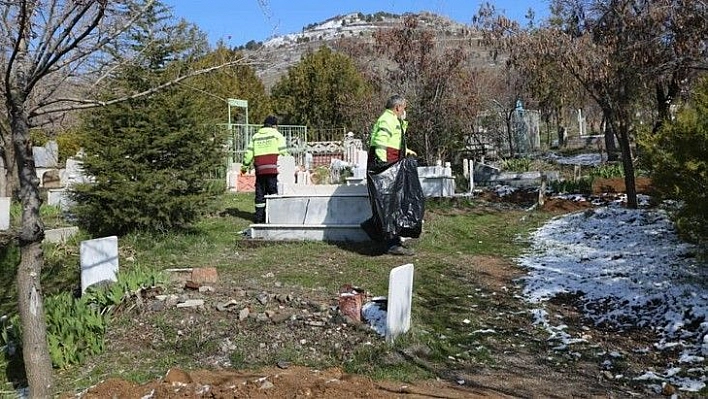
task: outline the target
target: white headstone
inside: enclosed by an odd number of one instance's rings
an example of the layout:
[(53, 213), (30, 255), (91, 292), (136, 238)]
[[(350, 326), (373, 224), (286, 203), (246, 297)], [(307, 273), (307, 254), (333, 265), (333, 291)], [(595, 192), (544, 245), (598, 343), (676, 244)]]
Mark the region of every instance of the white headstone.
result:
[(44, 146), (40, 147), (36, 146), (32, 147), (33, 159), (35, 163), (35, 167), (40, 168), (56, 168), (58, 163), (58, 154), (59, 154), (57, 142), (50, 139)]
[(278, 156), (278, 182), (283, 184), (290, 185), (294, 185), (295, 183), (296, 165), (294, 156)]
[(388, 291), (386, 329), (386, 339), (390, 342), (400, 335), (407, 332), (410, 327), (412, 300), (414, 264), (407, 264), (394, 268), (390, 273)]
[(228, 191), (235, 192), (237, 191), (237, 181), (239, 174), (240, 176), (240, 171), (241, 163), (231, 163), (227, 171), (226, 176), (226, 186)]
[(358, 167), (365, 171), (367, 167), (368, 159), (368, 152), (364, 150), (358, 150), (356, 154), (356, 158), (355, 162)]
[(10, 227), (10, 213), (11, 197), (0, 197), (0, 230), (8, 230)]
[(113, 282), (117, 281), (117, 275), (119, 267), (118, 248), (118, 240), (117, 235), (103, 238), (82, 241), (80, 245), (81, 281), (82, 294), (90, 286), (97, 283), (108, 280)]

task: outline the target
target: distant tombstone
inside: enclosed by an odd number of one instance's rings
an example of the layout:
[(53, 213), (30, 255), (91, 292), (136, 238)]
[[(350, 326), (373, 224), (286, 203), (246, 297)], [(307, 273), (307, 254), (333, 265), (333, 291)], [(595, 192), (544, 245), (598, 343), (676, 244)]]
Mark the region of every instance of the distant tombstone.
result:
[(411, 318), (412, 297), (414, 268), (414, 264), (407, 264), (394, 268), (390, 273), (389, 280), (387, 306), (386, 333), (386, 340), (390, 342), (400, 335), (407, 332), (410, 328)]
[(0, 231), (8, 230), (10, 227), (10, 213), (11, 197), (0, 197)]
[(240, 171), (241, 163), (231, 163), (227, 171), (226, 176), (226, 186), (227, 190), (233, 192), (237, 191), (237, 184), (238, 176), (240, 175)]
[(90, 286), (94, 284), (106, 281), (114, 282), (117, 281), (117, 275), (119, 267), (118, 248), (118, 240), (117, 236), (112, 236), (97, 239), (82, 241), (80, 245), (81, 281), (82, 294)]
[(56, 168), (58, 164), (58, 154), (59, 156), (58, 146), (57, 142), (52, 140), (47, 142), (43, 147), (32, 147), (34, 163), (36, 168)]
[(355, 162), (357, 166), (363, 170), (366, 170), (367, 166), (368, 158), (368, 152), (364, 150), (358, 150), (356, 153), (356, 158)]
[(91, 181), (83, 172), (82, 166), (82, 162), (78, 160), (69, 157), (66, 161), (64, 172), (61, 176), (61, 187), (69, 187), (73, 184), (78, 183), (90, 183)]

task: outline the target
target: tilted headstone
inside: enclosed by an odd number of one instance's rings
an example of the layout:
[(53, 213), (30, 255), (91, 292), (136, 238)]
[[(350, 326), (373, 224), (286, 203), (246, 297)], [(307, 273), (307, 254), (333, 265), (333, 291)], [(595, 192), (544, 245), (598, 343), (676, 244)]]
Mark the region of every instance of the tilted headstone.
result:
[(395, 268), (390, 272), (389, 279), (387, 307), (386, 332), (386, 340), (390, 342), (400, 335), (408, 331), (411, 323), (411, 313), (413, 284), (414, 264), (407, 264)]
[(10, 227), (10, 213), (11, 197), (0, 197), (0, 230), (8, 230)]
[(117, 236), (112, 236), (97, 239), (82, 241), (80, 247), (81, 279), (81, 285), (82, 293), (91, 285), (105, 281), (116, 282), (119, 267), (118, 248), (118, 240)]

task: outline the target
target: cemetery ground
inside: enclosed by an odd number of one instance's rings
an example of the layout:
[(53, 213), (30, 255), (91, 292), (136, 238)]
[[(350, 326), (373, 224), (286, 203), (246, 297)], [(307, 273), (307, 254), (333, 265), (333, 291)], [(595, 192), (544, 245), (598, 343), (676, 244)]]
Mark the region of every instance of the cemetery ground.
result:
[[(652, 344), (654, 336), (645, 330), (618, 332), (589, 324), (578, 311), (571, 296), (550, 300), (547, 311), (567, 325), (568, 334), (587, 336), (588, 341), (574, 346), (572, 351), (554, 349), (546, 331), (532, 324), (530, 305), (520, 297), (523, 271), (514, 261), (528, 246), (528, 233), (556, 215), (581, 209), (590, 204), (548, 199), (543, 209), (530, 210), (538, 195), (531, 191), (500, 198), (490, 192), (472, 199), (431, 200), (426, 203), (426, 222), (423, 235), (411, 243), (417, 253), (412, 259), (382, 255), (384, 249), (370, 244), (278, 243), (247, 240), (238, 235), (252, 217), (252, 195), (226, 195), (220, 207), (188, 234), (132, 235), (119, 239), (121, 269), (142, 268), (151, 270), (217, 268), (217, 279), (189, 287), (187, 271), (173, 271), (162, 286), (138, 292), (113, 312), (106, 334), (105, 352), (57, 372), (57, 385), (62, 397), (108, 398), (181, 397), (307, 397), (330, 398), (359, 397), (431, 397), (454, 398), (477, 397), (656, 397), (675, 393), (669, 384), (659, 394), (641, 382), (614, 376), (665, 366), (668, 354), (660, 351), (648, 357), (631, 349)], [(386, 295), (389, 270), (409, 261), (415, 265), (412, 323), (410, 332), (391, 345), (365, 324), (350, 322), (337, 311), (338, 293), (342, 285), (351, 284), (365, 290), (369, 297)], [(47, 249), (45, 295), (78, 286), (78, 241)], [(156, 295), (174, 296), (174, 301), (203, 300), (203, 305), (179, 308)], [(612, 374), (601, 367), (609, 354), (620, 354)], [(17, 377), (18, 371), (7, 366), (6, 379)], [(681, 397), (700, 397), (696, 394), (680, 392)]]

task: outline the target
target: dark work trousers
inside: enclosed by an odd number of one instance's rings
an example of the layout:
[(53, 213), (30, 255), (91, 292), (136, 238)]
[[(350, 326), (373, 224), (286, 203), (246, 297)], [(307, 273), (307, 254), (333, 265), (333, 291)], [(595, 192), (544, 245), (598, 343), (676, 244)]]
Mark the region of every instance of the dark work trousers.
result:
[(277, 194), (278, 186), (278, 182), (277, 175), (257, 175), (255, 185), (255, 223), (265, 223), (266, 219), (266, 214), (265, 210), (266, 204), (265, 195)]

